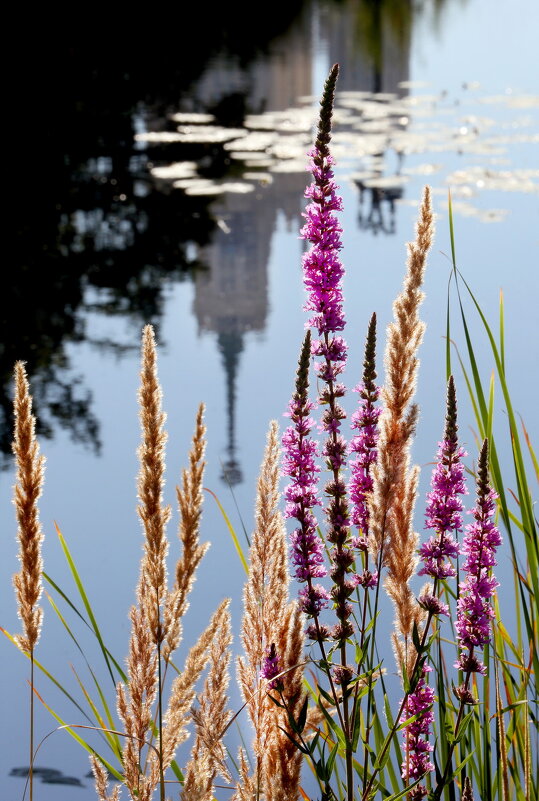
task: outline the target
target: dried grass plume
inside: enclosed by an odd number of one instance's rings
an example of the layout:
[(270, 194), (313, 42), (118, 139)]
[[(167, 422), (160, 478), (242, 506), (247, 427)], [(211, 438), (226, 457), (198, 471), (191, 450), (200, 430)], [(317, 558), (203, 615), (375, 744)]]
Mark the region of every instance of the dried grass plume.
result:
[(38, 499), (41, 495), (44, 481), (44, 456), (39, 454), (39, 447), (35, 434), (35, 419), (32, 413), (32, 399), (29, 389), (29, 384), (23, 362), (19, 361), (15, 366), (15, 390), (14, 407), (15, 423), (13, 449), (16, 461), (16, 482), (14, 488), (14, 502), (18, 527), (20, 571), (14, 575), (13, 579), (18, 605), (18, 611), (23, 627), (23, 634), (17, 638), (18, 643), (24, 651), (33, 652), (39, 638), (43, 615), (43, 611), (39, 603), (42, 592), (42, 566), (41, 545), (44, 537), (39, 519)]
[(263, 661), (271, 646), (274, 645), (283, 674), (281, 678), (282, 692), (292, 716), (298, 717), (305, 696), (302, 688), (304, 635), (303, 630), (304, 620), (295, 601), (290, 601), (288, 592), (289, 580), (286, 537), (283, 517), (279, 509), (279, 462), (280, 452), (277, 422), (271, 421), (266, 447), (258, 481), (255, 517), (255, 529), (251, 541), (249, 574), (244, 591), (244, 614), (242, 624), (242, 643), (245, 656), (237, 659), (238, 680), (254, 729), (253, 747), (256, 763), (254, 773), (247, 782), (242, 772), (235, 797), (242, 800), (246, 795), (249, 787), (255, 787), (264, 794), (266, 801), (291, 801), (298, 797), (302, 757), (301, 753), (290, 741), (282, 728), (292, 734), (286, 715), (269, 698), (266, 680), (260, 677)]
[(415, 241), (408, 244), (407, 269), (402, 290), (393, 304), (394, 320), (388, 327), (385, 357), (386, 379), (382, 392), (383, 412), (381, 416), (377, 463), (373, 471), (374, 488), (370, 506), (370, 551), (379, 568), (385, 566), (388, 570), (385, 586), (396, 608), (396, 630), (407, 642), (415, 622), (421, 618), (421, 613), (409, 586), (409, 581), (415, 570), (417, 562), (416, 554), (418, 538), (413, 529), (413, 512), (417, 489), (419, 467), (410, 468), (410, 447), (418, 419), (418, 407), (412, 400), (415, 392), (419, 362), (417, 354), (426, 327), (419, 317), (419, 309), (424, 297), (422, 288), (428, 253), (432, 243), (434, 228), (430, 189), (426, 186), (420, 210)]

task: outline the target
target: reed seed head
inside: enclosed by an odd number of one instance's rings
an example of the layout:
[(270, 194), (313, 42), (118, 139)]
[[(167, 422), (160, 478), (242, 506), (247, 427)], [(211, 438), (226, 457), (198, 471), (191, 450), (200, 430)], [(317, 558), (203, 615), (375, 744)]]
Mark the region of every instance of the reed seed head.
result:
[(39, 519), (38, 499), (41, 495), (44, 481), (44, 456), (39, 454), (39, 447), (35, 434), (35, 419), (32, 413), (32, 400), (24, 364), (20, 361), (15, 364), (15, 391), (14, 404), (15, 426), (13, 443), (12, 447), (16, 462), (16, 482), (14, 488), (14, 500), (18, 529), (20, 571), (14, 575), (13, 579), (18, 605), (18, 611), (23, 627), (23, 634), (17, 638), (19, 645), (24, 651), (33, 652), (39, 638), (43, 615), (43, 611), (39, 604), (42, 591), (42, 566), (41, 545), (44, 537)]

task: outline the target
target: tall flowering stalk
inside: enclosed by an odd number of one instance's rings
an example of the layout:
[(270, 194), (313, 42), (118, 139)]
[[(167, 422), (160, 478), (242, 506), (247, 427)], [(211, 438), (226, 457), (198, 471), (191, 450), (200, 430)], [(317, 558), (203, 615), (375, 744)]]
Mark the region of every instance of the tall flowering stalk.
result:
[[(373, 313), (369, 325), (365, 348), (364, 367), (362, 382), (353, 390), (359, 393), (360, 399), (359, 407), (352, 415), (351, 428), (358, 432), (350, 442), (349, 452), (356, 455), (349, 463), (350, 471), (349, 493), (352, 510), (351, 515), (351, 523), (359, 529), (359, 535), (352, 539), (352, 545), (364, 555), (363, 573), (354, 576), (354, 581), (366, 590), (377, 585), (378, 571), (372, 572), (367, 569), (369, 522), (368, 498), (373, 489), (373, 481), (371, 470), (377, 459), (378, 421), (382, 409), (375, 406), (381, 391), (375, 383), (376, 314)], [(362, 626), (362, 635), (365, 627), (365, 620)]]
[[(415, 781), (434, 769), (434, 766), (430, 760), (430, 754), (433, 750), (433, 746), (428, 741), (430, 726), (434, 719), (432, 708), (434, 701), (434, 690), (427, 684), (426, 675), (433, 669), (427, 666), (423, 666), (421, 675), (413, 691), (407, 695), (404, 701), (403, 710), (400, 719), (401, 723), (412, 717), (416, 718), (403, 729), (403, 742), (405, 758), (402, 764), (402, 778), (406, 780), (407, 784)], [(426, 786), (418, 784), (410, 791), (409, 798), (418, 799), (424, 798), (427, 794)]]
[(492, 573), (492, 569), (497, 563), (495, 557), (496, 549), (501, 543), (501, 536), (492, 519), (495, 508), (496, 493), (490, 488), (488, 476), (488, 441), (484, 440), (478, 463), (476, 506), (473, 511), (475, 522), (467, 527), (460, 552), (467, 557), (462, 568), (467, 577), (460, 585), (460, 595), (457, 606), (458, 614), (456, 626), (460, 655), (455, 667), (466, 672), (466, 682), (472, 672), (486, 673), (486, 667), (473, 653), (478, 648), (482, 649), (489, 641), (491, 622), (494, 617), (491, 601), (498, 583)]
[(341, 422), (346, 416), (338, 401), (345, 393), (344, 385), (337, 380), (345, 367), (347, 351), (346, 341), (335, 333), (343, 330), (345, 322), (342, 306), (342, 280), (344, 269), (339, 257), (342, 229), (335, 213), (342, 210), (342, 201), (336, 190), (332, 167), (334, 160), (329, 151), (335, 87), (339, 68), (334, 64), (324, 87), (316, 142), (309, 154), (313, 181), (304, 194), (312, 200), (305, 212), (306, 223), (301, 232), (302, 237), (310, 241), (312, 246), (303, 258), (304, 283), (309, 295), (304, 309), (314, 312), (307, 323), (317, 330), (320, 338), (313, 341), (311, 352), (323, 359), (315, 364), (317, 375), (323, 385), (318, 402), (325, 407), (321, 425), (327, 436), (322, 453), (333, 476), (324, 489), (328, 499), (326, 511), (328, 526), (327, 540), (332, 544), (330, 575), (333, 583), (331, 595), (339, 623), (333, 628), (332, 636), (344, 650), (346, 640), (354, 631), (349, 619), (352, 610), (348, 600), (356, 585), (347, 577), (355, 560), (350, 542), (348, 506), (346, 496), (346, 486), (341, 473), (346, 461), (347, 446), (340, 432)]
[(291, 556), (296, 580), (307, 585), (300, 592), (301, 611), (309, 617), (318, 618), (321, 611), (327, 605), (328, 593), (321, 585), (315, 585), (312, 580), (328, 574), (324, 565), (323, 543), (317, 533), (317, 522), (312, 509), (321, 503), (317, 491), (317, 475), (321, 470), (316, 463), (317, 443), (309, 436), (315, 421), (309, 416), (315, 404), (308, 400), (308, 375), (311, 344), (311, 333), (307, 331), (302, 348), (296, 378), (296, 390), (289, 404), (289, 414), (292, 423), (286, 430), (282, 438), (283, 450), (283, 473), (291, 479), (285, 491), (286, 506), (285, 516), (296, 520), (299, 524), (291, 536)]
[(436, 534), (420, 547), (419, 552), (423, 565), (417, 575), (428, 575), (434, 579), (433, 592), (420, 597), (420, 601), (430, 612), (448, 614), (447, 606), (441, 603), (436, 594), (439, 581), (456, 576), (456, 571), (450, 560), (458, 557), (458, 544), (452, 532), (460, 532), (462, 528), (462, 515), (463, 505), (460, 496), (467, 494), (464, 476), (464, 467), (460, 460), (467, 454), (458, 444), (457, 407), (454, 379), (451, 375), (448, 382), (446, 408), (446, 422), (443, 439), (439, 444), (438, 453), (438, 461), (431, 479), (431, 490), (427, 497), (426, 520), (425, 528), (433, 530)]
[[(464, 477), (464, 467), (460, 460), (467, 454), (458, 444), (457, 408), (454, 379), (450, 375), (447, 391), (444, 435), (438, 449), (438, 461), (432, 475), (431, 490), (427, 496), (426, 527), (436, 532), (418, 551), (424, 563), (417, 575), (427, 575), (434, 579), (433, 585), (428, 585), (419, 597), (419, 602), (428, 613), (423, 632), (421, 647), (425, 646), (431, 621), (435, 616), (449, 614), (448, 606), (438, 598), (438, 587), (440, 580), (456, 576), (456, 571), (450, 560), (458, 556), (458, 545), (452, 533), (462, 530), (462, 515), (463, 505), (460, 496), (467, 493)], [(402, 765), (402, 776), (407, 782), (416, 780), (435, 768), (428, 757), (433, 747), (428, 743), (430, 723), (434, 720), (431, 708), (435, 695), (426, 682), (426, 675), (431, 669), (420, 662), (418, 655), (410, 677), (414, 686), (415, 676), (420, 675), (417, 683), (409, 696), (405, 699), (401, 722), (417, 714), (417, 719), (403, 729), (404, 747), (406, 758)], [(420, 784), (413, 789), (413, 798), (423, 798), (427, 792), (424, 785)]]
[(459, 655), (454, 667), (464, 672), (463, 683), (454, 690), (460, 703), (451, 744), (448, 752), (444, 771), (433, 794), (433, 799), (439, 799), (451, 771), (452, 756), (460, 731), (465, 705), (477, 703), (469, 686), (473, 673), (486, 674), (486, 667), (476, 653), (477, 649), (482, 649), (489, 643), (491, 623), (495, 615), (492, 605), (492, 598), (498, 583), (492, 573), (492, 568), (497, 564), (495, 554), (501, 543), (501, 536), (493, 521), (496, 494), (489, 485), (489, 469), (488, 440), (485, 439), (479, 455), (477, 473), (477, 495), (473, 515), (475, 522), (467, 526), (460, 551), (466, 558), (462, 568), (467, 577), (460, 584), (460, 594), (457, 603), (457, 619), (456, 626)]
[(30, 654), (30, 680), (29, 797), (33, 799), (34, 719), (34, 652), (40, 636), (43, 614), (39, 601), (42, 593), (42, 562), (41, 549), (43, 533), (39, 517), (38, 500), (43, 490), (45, 457), (39, 453), (39, 445), (35, 436), (35, 418), (32, 413), (32, 398), (24, 364), (20, 361), (15, 364), (15, 388), (14, 409), (15, 423), (12, 449), (16, 460), (17, 472), (14, 490), (14, 502), (18, 527), (20, 571), (13, 578), (18, 604), (18, 611), (23, 627), (23, 634), (17, 638), (20, 648)]

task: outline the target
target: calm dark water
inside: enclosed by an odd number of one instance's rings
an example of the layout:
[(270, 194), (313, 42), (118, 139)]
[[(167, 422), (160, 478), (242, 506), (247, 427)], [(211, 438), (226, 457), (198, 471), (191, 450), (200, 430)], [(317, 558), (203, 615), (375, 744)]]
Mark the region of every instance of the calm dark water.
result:
[[(334, 146), (344, 203), (347, 333), (351, 355), (346, 381), (358, 382), (366, 323), (376, 309), (382, 333), (403, 275), (405, 241), (412, 237), (417, 202), (425, 181), (433, 186), (439, 230), (429, 269), (423, 317), (428, 322), (419, 390), (422, 420), (414, 457), (423, 469), (423, 493), (443, 423), (445, 306), (449, 248), (445, 204), (449, 185), (454, 193), (458, 261), (494, 322), (500, 287), (506, 297), (508, 357), (516, 406), (532, 432), (538, 432), (534, 398), (537, 387), (537, 318), (538, 104), (531, 31), (537, 30), (538, 14), (534, 2), (501, 3), (495, 20), (485, 0), (448, 1), (412, 17), (409, 4), (285, 4), (276, 9), (255, 42), (253, 21), (238, 3), (210, 23), (191, 9), (187, 19), (128, 25), (123, 32), (95, 24), (65, 40), (49, 19), (50, 37), (30, 33), (16, 82), (13, 176), (10, 188), (12, 260), (0, 292), (1, 440), (4, 470), (0, 485), (3, 531), (0, 624), (13, 632), (18, 629), (9, 576), (17, 569), (11, 494), (10, 375), (14, 359), (25, 358), (34, 393), (42, 448), (48, 459), (42, 518), (46, 533), (45, 568), (70, 594), (74, 592), (53, 531), (56, 520), (70, 543), (111, 649), (122, 659), (128, 635), (127, 613), (137, 576), (141, 538), (136, 513), (138, 345), (143, 324), (156, 325), (169, 432), (167, 497), (171, 500), (187, 453), (197, 403), (206, 401), (209, 442), (206, 485), (220, 496), (238, 530), (251, 528), (254, 487), (269, 419), (280, 418), (290, 394), (304, 321), (300, 265), (302, 244), (298, 239), (306, 174), (303, 165), (316, 103), (328, 67), (338, 59), (342, 67)], [(203, 536), (213, 542), (194, 591), (185, 641), (192, 641), (222, 597), (232, 596), (235, 631), (240, 624), (242, 571), (218, 512), (208, 495)], [(3, 730), (0, 754), (7, 799), (22, 797), (23, 780), (6, 774), (26, 762), (26, 666), (8, 643), (2, 645), (4, 708), (13, 728)], [(61, 731), (44, 742), (37, 763), (81, 780), (87, 789), (39, 784), (39, 799), (92, 798), (85, 754)], [(73, 662), (87, 680), (85, 666), (46, 602), (46, 624), (37, 656), (77, 694), (76, 680), (65, 666)], [(71, 723), (81, 718), (42, 678), (39, 692)], [(473, 417), (463, 400), (460, 427), (470, 453), (474, 453)], [(179, 112), (212, 114), (211, 130), (198, 137), (202, 123), (173, 120)], [(92, 639), (69, 618), (92, 662), (97, 659)], [(37, 717), (41, 737), (53, 729), (54, 723), (45, 711)], [(485, 345), (479, 356), (487, 379), (491, 368)], [(256, 131), (269, 137), (264, 148), (251, 137)]]

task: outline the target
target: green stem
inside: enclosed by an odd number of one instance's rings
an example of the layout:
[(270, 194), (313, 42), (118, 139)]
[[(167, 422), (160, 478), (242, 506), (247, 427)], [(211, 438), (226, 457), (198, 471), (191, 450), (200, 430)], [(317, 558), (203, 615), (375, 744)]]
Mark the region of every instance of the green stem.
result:
[[(366, 797), (367, 783), (367, 775), (368, 749), (371, 727), (369, 722), (373, 696), (373, 677), (371, 672), (368, 681), (367, 707), (366, 722), (366, 727), (364, 747), (363, 791), (363, 797)], [(371, 641), (370, 656), (368, 664), (370, 671), (374, 663), (374, 652), (376, 640), (377, 612), (379, 602), (380, 584), (383, 559), (383, 541), (379, 551), (377, 567), (378, 575), (378, 580), (376, 585), (374, 609), (373, 614), (373, 628), (371, 636)], [(383, 521), (382, 531), (384, 531), (387, 514), (386, 510)]]
[[(447, 782), (447, 775), (451, 766), (453, 753), (455, 748), (460, 725), (463, 715), (465, 703), (464, 699), (461, 699), (453, 734), (454, 740), (450, 743), (447, 756), (443, 774), (432, 795), (433, 801), (438, 801), (441, 797), (441, 793)], [(464, 692), (468, 692), (469, 683), (471, 676), (471, 672), (468, 671), (465, 678), (464, 688)], [(472, 647), (470, 651), (470, 659), (473, 655), (474, 647)]]
[(33, 768), (34, 736), (34, 650), (32, 646), (30, 653), (30, 703), (30, 752), (29, 775), (29, 795), (30, 801), (33, 801)]
[[(316, 764), (310, 748), (300, 732), (292, 732), (297, 736), (298, 736), (301, 744), (309, 753), (313, 768), (314, 775), (315, 775), (319, 785), (320, 789), (323, 794), (327, 792), (327, 788), (323, 788), (321, 780), (316, 771)], [(292, 717), (292, 716), (283, 694), (282, 689), (278, 689), (279, 694), (281, 701), (289, 719)]]
[[(427, 618), (422, 634), (420, 645), (420, 653), (417, 653), (410, 679), (410, 690), (405, 694), (396, 717), (390, 730), (390, 737), (387, 738), (386, 744), (378, 756), (380, 762), (390, 746), (394, 735), (400, 723), (399, 722), (413, 688), (415, 687), (417, 673), (421, 659), (421, 655), (425, 645), (431, 621), (434, 615), (429, 611)], [(362, 801), (365, 801), (368, 797), (376, 776), (379, 772), (381, 768), (375, 768), (367, 785), (363, 790)], [(364, 770), (364, 779), (366, 776), (366, 770)], [(435, 588), (437, 579), (435, 579)], [(374, 631), (373, 633), (373, 642), (374, 640)]]
[[(158, 751), (159, 759), (160, 781), (160, 801), (165, 801), (165, 787), (163, 765), (163, 697), (162, 674), (161, 647), (161, 640), (160, 636), (157, 644), (158, 660), (158, 707), (159, 711), (158, 716), (159, 740), (159, 747)], [(159, 625), (159, 632), (161, 635), (160, 628), (160, 622)]]

